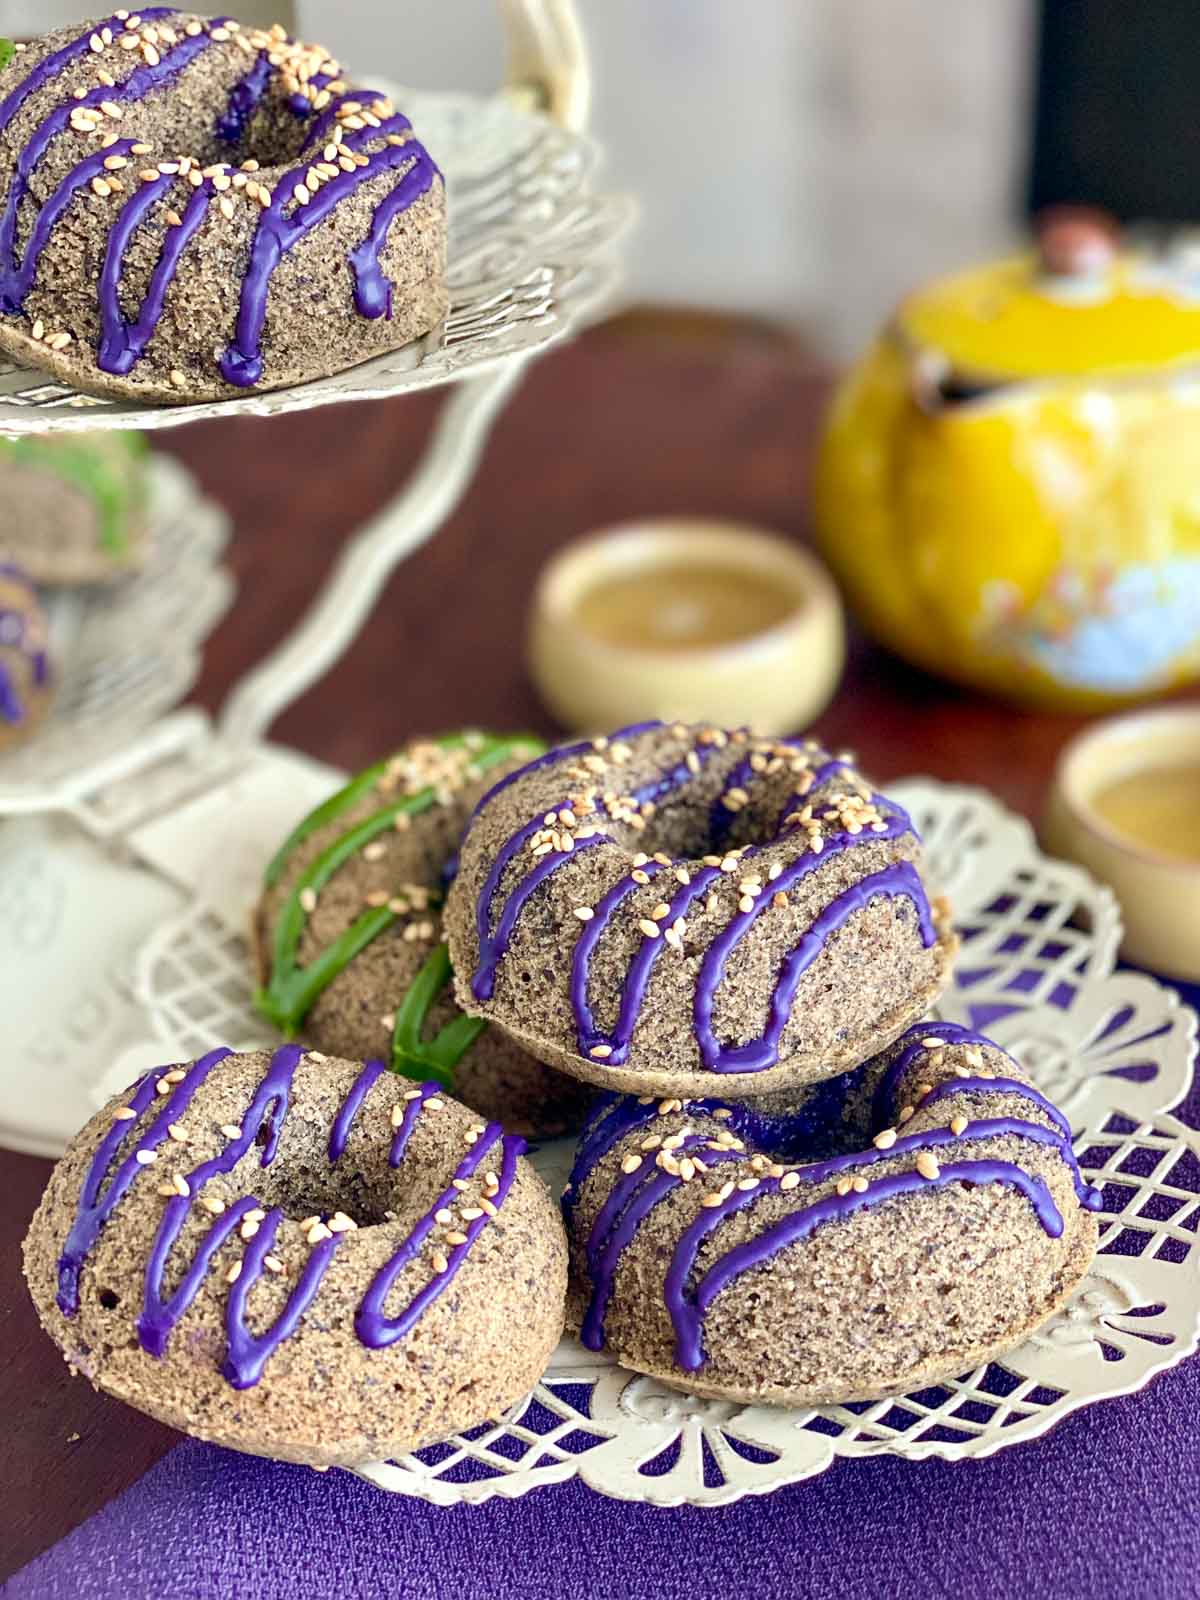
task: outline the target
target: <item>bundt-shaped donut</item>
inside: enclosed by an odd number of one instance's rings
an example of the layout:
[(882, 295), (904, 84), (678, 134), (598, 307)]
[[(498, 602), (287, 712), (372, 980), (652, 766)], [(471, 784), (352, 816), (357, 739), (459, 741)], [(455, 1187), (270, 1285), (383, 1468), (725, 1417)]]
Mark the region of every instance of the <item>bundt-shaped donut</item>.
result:
[(58, 30), (16, 51), (0, 73), (0, 348), (95, 394), (171, 403), (214, 398), (308, 381), (404, 344), (433, 328), (446, 313), (444, 189), (435, 163), (385, 95), (347, 85), (338, 66), (321, 47), (292, 42), (279, 27), (266, 31), (157, 5)]
[(832, 757), (813, 741), (767, 739), (712, 728), (650, 723), (551, 752), (498, 783), (480, 803), (465, 837), (445, 917), (461, 1006), (498, 1024), (527, 1051), (560, 1069), (599, 1084), (664, 1094), (759, 1093), (844, 1072), (884, 1046), (931, 1005), (947, 980), (954, 943), (941, 905), (931, 906), (920, 875), (920, 840), (903, 808), (871, 790), (846, 757)]
[(501, 774), (515, 769), (544, 747), (535, 741), (469, 732), (411, 744), (362, 773), (303, 820), (271, 864), (254, 923), (261, 983), (259, 1006), (289, 1038), (299, 1034), (322, 1050), (357, 1060), (385, 1054), (396, 1072), (419, 1078), (436, 1078), (469, 1106), (514, 1132), (545, 1136), (578, 1130), (591, 1097), (591, 1089), (535, 1060), (496, 1028), (463, 1016), (453, 1001), (449, 958), (442, 936), (441, 901), (462, 830), (479, 795)]
[(568, 1319), (590, 1349), (609, 1348), (622, 1364), (701, 1394), (798, 1405), (867, 1399), (911, 1390), (970, 1369), (1020, 1342), (1070, 1296), (1095, 1255), (1100, 1194), (1082, 1180), (1065, 1119), (997, 1046), (969, 1029), (922, 1022), (876, 1060), (792, 1104), (606, 1096), (583, 1137), (564, 1201), (572, 1263)]
[(96, 1387), (186, 1432), (249, 1452), (319, 1465), (348, 1464), (405, 1453), (497, 1415), (535, 1383), (561, 1333), (566, 1273), (562, 1226), (548, 1192), (521, 1154), (523, 1143), (440, 1094), (439, 1085), (398, 1082), (383, 1066), (315, 1058), (290, 1045), (269, 1054), (216, 1051), (189, 1065), (152, 1071), (88, 1122), (54, 1170), (25, 1242), (25, 1273), (40, 1319), (71, 1365)]
[(34, 582), (57, 584), (101, 583), (141, 567), (146, 549), (149, 456), (144, 436), (127, 430), (43, 435), (0, 440), (0, 561), (18, 565)]
[(47, 623), (36, 591), (25, 572), (10, 564), (0, 562), (0, 751), (25, 739), (36, 729), (52, 698), (54, 683), (47, 647)]

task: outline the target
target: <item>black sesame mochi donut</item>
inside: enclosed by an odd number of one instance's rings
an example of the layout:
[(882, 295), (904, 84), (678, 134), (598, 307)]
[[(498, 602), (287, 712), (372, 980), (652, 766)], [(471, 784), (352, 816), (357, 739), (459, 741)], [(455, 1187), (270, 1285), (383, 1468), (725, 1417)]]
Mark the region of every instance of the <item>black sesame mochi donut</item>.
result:
[(438, 1085), (400, 1083), (380, 1065), (313, 1059), (289, 1044), (270, 1054), (215, 1051), (190, 1064), (150, 1072), (85, 1125), (55, 1169), (25, 1241), (25, 1275), (42, 1324), (72, 1366), (95, 1387), (195, 1436), (250, 1452), (324, 1467), (400, 1455), (498, 1415), (537, 1381), (562, 1331), (566, 1255), (561, 1222), (543, 1184), (522, 1156), (523, 1142), (441, 1094)]
[(313, 1046), (355, 1060), (383, 1056), (397, 1073), (440, 1080), (460, 1100), (514, 1132), (544, 1137), (578, 1130), (592, 1091), (534, 1059), (500, 1031), (462, 1014), (454, 1003), (449, 957), (442, 935), (441, 903), (461, 833), (478, 798), (500, 774), (514, 770), (545, 747), (532, 739), (467, 732), (414, 742), (357, 776), (298, 825), (268, 868), (253, 930), (260, 974), (259, 1008), (288, 1038), (301, 1035)]
[(47, 622), (36, 590), (22, 569), (0, 561), (0, 751), (27, 739), (43, 718), (53, 696), (54, 679), (47, 647)]
[(154, 5), (59, 29), (25, 46), (8, 47), (0, 85), (0, 348), (74, 386), (101, 395), (170, 403), (212, 399), (303, 382), (345, 368), (428, 333), (445, 315), (445, 196), (439, 169), (386, 95), (349, 84), (326, 50), (289, 39), (281, 27), (265, 30)]
[(564, 1200), (571, 1262), (568, 1322), (591, 1350), (609, 1349), (622, 1364), (696, 1393), (747, 1401), (804, 1405), (877, 1398), (918, 1388), (971, 1369), (1019, 1343), (1068, 1298), (1088, 1268), (1096, 1249), (1100, 1193), (1083, 1182), (1064, 1117), (994, 1043), (964, 1027), (920, 1022), (871, 1064), (794, 1097), (738, 1102), (607, 1095), (584, 1134)]
[(930, 903), (920, 874), (920, 842), (904, 810), (868, 786), (846, 757), (832, 757), (814, 741), (769, 739), (707, 727), (648, 723), (551, 752), (498, 783), (480, 804), (465, 836), (445, 918), (460, 1005), (502, 1027), (520, 1046), (559, 1069), (606, 1086), (669, 1094), (762, 1093), (843, 1072), (882, 1048), (927, 1010), (947, 981), (954, 944), (942, 903)]
[(53, 584), (103, 583), (142, 567), (147, 549), (148, 452), (143, 434), (123, 430), (94, 433), (45, 435), (0, 440), (0, 561), (17, 565), (35, 582)]

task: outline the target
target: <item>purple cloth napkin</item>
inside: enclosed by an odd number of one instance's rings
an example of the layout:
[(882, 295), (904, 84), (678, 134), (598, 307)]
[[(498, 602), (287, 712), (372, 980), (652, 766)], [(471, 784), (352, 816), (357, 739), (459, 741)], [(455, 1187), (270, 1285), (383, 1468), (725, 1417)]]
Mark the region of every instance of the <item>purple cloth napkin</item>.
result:
[[(520, 1501), (444, 1509), (386, 1494), (351, 1476), (266, 1462), (189, 1441), (179, 1446), (133, 1488), (19, 1573), (4, 1592), (11, 1597), (145, 1600), (303, 1600), (315, 1596), (500, 1600), (500, 1596), (602, 1600), (701, 1600), (708, 1596), (753, 1596), (755, 1600), (927, 1600), (950, 1595), (956, 1600), (1200, 1600), (1200, 1360), (1192, 1360), (1153, 1381), (1140, 1395), (1104, 1402), (1066, 1419), (1048, 1435), (982, 1461), (909, 1463), (886, 1457), (843, 1462), (797, 1486), (721, 1509), (660, 1510), (604, 1499), (576, 1483), (539, 1489)], [(1194, 1088), (1180, 1114), (1200, 1125), (1200, 1089)]]

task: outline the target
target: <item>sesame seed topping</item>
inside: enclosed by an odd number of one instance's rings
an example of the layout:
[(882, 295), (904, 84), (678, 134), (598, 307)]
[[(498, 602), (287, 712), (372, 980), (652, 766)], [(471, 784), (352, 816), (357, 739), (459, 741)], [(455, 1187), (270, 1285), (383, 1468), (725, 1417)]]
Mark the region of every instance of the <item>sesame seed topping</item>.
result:
[(242, 1129), (240, 1125), (230, 1123), (220, 1125), (220, 1132), (227, 1138), (233, 1140), (239, 1139), (242, 1135)]
[(859, 1193), (865, 1193), (869, 1187), (868, 1180), (864, 1177), (860, 1175), (855, 1175), (852, 1180), (851, 1186), (854, 1192)]
[(305, 1236), (308, 1244), (315, 1245), (332, 1237), (331, 1230), (323, 1223), (318, 1221), (308, 1230)]
[(589, 1048), (589, 1056), (598, 1059), (608, 1059), (613, 1053), (611, 1046), (606, 1044), (598, 1044)]
[(906, 1123), (915, 1113), (915, 1107), (911, 1105), (907, 1105), (901, 1108), (898, 1117), (898, 1122), (902, 1124)]
[(748, 1192), (757, 1188), (761, 1181), (756, 1177), (748, 1177), (738, 1181), (736, 1185), (738, 1190)]
[(939, 1175), (940, 1169), (937, 1159), (933, 1154), (927, 1151), (923, 1151), (918, 1154), (916, 1161), (916, 1169), (921, 1176), (930, 1180), (936, 1179)]
[(873, 1145), (882, 1151), (890, 1148), (896, 1143), (897, 1133), (893, 1127), (882, 1131), (873, 1138)]
[(315, 890), (309, 886), (301, 890), (299, 897), (299, 904), (303, 910), (310, 913), (316, 909), (317, 903), (317, 895)]
[(630, 1154), (623, 1159), (621, 1169), (623, 1173), (630, 1174), (637, 1171), (643, 1165), (643, 1159), (640, 1155), (634, 1154)]
[(188, 1135), (180, 1123), (173, 1123), (168, 1125), (167, 1132), (169, 1137), (173, 1140), (180, 1143), (186, 1143), (188, 1140)]
[(147, 1149), (137, 1150), (135, 1157), (136, 1161), (142, 1165), (149, 1165), (154, 1163), (158, 1159), (157, 1152)]
[(226, 1210), (225, 1203), (215, 1196), (205, 1196), (200, 1199), (199, 1204), (212, 1215), (219, 1216)]
[(639, 920), (638, 926), (641, 932), (648, 938), (657, 938), (661, 931), (657, 923), (646, 918)]
[(431, 1257), (431, 1264), (435, 1273), (440, 1274), (445, 1273), (449, 1267), (449, 1261), (446, 1255), (440, 1251), (434, 1251)]
[(968, 1126), (968, 1119), (964, 1116), (960, 1114), (954, 1117), (950, 1124), (951, 1132), (957, 1136), (962, 1134)]
[(578, 906), (573, 909), (573, 915), (581, 921), (586, 922), (592, 920), (595, 914), (593, 908), (588, 906)]
[(122, 1106), (115, 1109), (113, 1113), (113, 1120), (118, 1121), (133, 1120), (137, 1118), (138, 1114), (135, 1110), (129, 1107)]
[(468, 1237), (465, 1233), (456, 1230), (447, 1233), (445, 1236), (445, 1243), (454, 1246), (465, 1245), (468, 1241)]
[(268, 1254), (263, 1259), (263, 1263), (267, 1270), (275, 1274), (283, 1274), (285, 1270), (284, 1264), (281, 1259), (276, 1256)]
[(944, 1048), (945, 1042), (942, 1038), (934, 1036), (929, 1036), (924, 1038), (920, 1042), (922, 1047), (926, 1049), (935, 1049)]
[(780, 1180), (780, 1189), (786, 1191), (793, 1189), (800, 1183), (800, 1174), (795, 1171), (789, 1171), (784, 1174)]
[(242, 1265), (241, 1261), (237, 1261), (230, 1266), (225, 1275), (225, 1280), (227, 1284), (231, 1285), (235, 1283), (240, 1276), (242, 1269)]

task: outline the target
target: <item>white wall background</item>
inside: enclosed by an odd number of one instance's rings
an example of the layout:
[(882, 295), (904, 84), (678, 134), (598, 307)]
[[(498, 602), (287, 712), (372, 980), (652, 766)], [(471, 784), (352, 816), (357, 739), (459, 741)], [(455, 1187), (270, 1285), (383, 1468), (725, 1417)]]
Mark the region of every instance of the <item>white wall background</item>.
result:
[[(594, 58), (594, 124), (607, 146), (610, 181), (640, 194), (644, 219), (629, 252), (630, 295), (799, 319), (837, 356), (855, 349), (906, 288), (926, 275), (990, 253), (1008, 242), (1023, 157), (1032, 51), (1032, 0), (577, 0)], [(501, 75), (505, 49), (491, 0), (297, 0), (300, 31), (327, 44), (349, 64), (419, 86), (489, 89)], [(32, 33), (78, 15), (83, 0), (0, 0), (0, 33)], [(289, 8), (271, 0), (230, 0), (230, 11), (266, 21)]]

